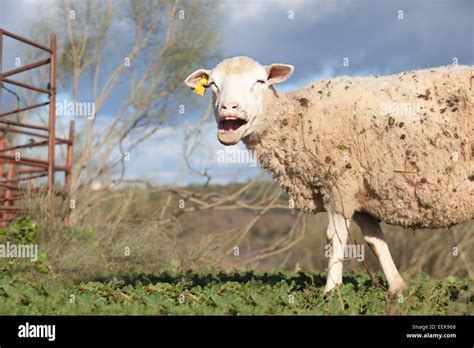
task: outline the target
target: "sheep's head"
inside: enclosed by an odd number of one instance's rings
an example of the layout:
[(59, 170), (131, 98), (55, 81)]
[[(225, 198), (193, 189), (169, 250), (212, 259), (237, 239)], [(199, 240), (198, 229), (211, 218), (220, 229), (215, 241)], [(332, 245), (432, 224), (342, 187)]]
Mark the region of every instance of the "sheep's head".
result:
[(211, 89), (213, 94), (214, 111), (218, 128), (218, 140), (225, 145), (233, 145), (237, 143), (243, 138), (251, 134), (257, 130), (261, 130), (265, 128), (261, 117), (266, 99), (274, 93), (272, 89), (273, 84), (285, 81), (293, 72), (293, 66), (284, 64), (272, 64), (268, 66), (263, 66), (248, 57), (234, 57), (221, 62), (213, 70), (198, 69), (186, 78), (185, 83), (193, 89), (202, 81), (208, 80), (203, 87)]

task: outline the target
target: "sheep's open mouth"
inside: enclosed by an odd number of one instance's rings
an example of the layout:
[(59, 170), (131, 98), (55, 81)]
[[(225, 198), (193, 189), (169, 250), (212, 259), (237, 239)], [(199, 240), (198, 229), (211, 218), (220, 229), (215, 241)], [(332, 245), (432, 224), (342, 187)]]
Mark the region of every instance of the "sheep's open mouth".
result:
[(247, 127), (248, 122), (242, 119), (235, 117), (227, 117), (218, 121), (218, 139), (222, 144), (227, 145), (233, 145), (239, 142), (244, 132)]
[(220, 130), (222, 130), (227, 132), (231, 132), (236, 131), (241, 127), (246, 124), (247, 124), (247, 121), (241, 119), (235, 118), (229, 118), (219, 121), (218, 128)]

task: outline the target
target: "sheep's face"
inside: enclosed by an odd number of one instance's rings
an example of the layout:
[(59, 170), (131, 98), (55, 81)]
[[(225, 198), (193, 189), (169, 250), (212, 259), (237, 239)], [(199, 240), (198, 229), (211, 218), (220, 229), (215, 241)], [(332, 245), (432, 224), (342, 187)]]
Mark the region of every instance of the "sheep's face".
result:
[(194, 89), (200, 82), (203, 77), (208, 80), (204, 87), (212, 90), (215, 116), (218, 127), (218, 140), (225, 145), (233, 145), (237, 143), (243, 138), (258, 130), (263, 130), (265, 126), (261, 120), (266, 96), (272, 93), (272, 85), (286, 80), (293, 73), (293, 66), (284, 64), (273, 64), (266, 67), (247, 57), (234, 57), (223, 61), (211, 70), (200, 69), (190, 74), (184, 83)]

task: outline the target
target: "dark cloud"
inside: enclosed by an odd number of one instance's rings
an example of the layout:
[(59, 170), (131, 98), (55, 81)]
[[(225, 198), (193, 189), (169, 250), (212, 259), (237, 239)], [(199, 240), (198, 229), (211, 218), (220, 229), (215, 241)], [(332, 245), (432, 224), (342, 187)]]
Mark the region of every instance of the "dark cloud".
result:
[[(441, 1), (392, 1), (370, 0), (349, 2), (340, 0), (330, 1), (306, 1), (300, 2), (260, 0), (251, 3), (243, 1), (242, 9), (253, 12), (234, 12), (223, 27), (223, 56), (246, 55), (251, 56), (262, 63), (283, 62), (294, 64), (296, 69), (293, 81), (304, 83), (309, 77), (325, 75), (329, 71), (334, 75), (379, 74), (395, 73), (400, 71), (451, 64), (453, 57), (458, 58), (460, 64), (474, 65), (474, 2), (469, 0)], [(239, 7), (231, 0), (223, 4), (224, 14)], [(342, 62), (343, 57), (350, 58), (350, 67), (343, 67)], [(288, 19), (289, 11), (293, 9), (296, 17), (292, 20)], [(399, 10), (403, 11), (404, 20), (397, 19)], [(261, 1), (265, 1), (265, 7), (261, 6)]]

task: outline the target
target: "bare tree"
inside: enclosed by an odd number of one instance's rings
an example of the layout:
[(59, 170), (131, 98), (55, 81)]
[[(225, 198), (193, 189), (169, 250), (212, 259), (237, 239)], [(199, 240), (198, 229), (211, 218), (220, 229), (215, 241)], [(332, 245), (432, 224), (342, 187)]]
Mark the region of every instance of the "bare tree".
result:
[[(40, 20), (32, 26), (32, 38), (47, 42), (49, 34), (53, 32), (58, 35), (58, 75), (62, 91), (67, 91), (74, 103), (88, 102), (94, 105), (94, 112), (81, 120), (82, 127), (76, 137), (78, 146), (75, 155), (71, 192), (76, 192), (82, 187), (90, 185), (95, 179), (104, 178), (117, 184), (123, 181), (126, 168), (125, 163), (130, 153), (157, 132), (170, 117), (177, 114), (179, 97), (183, 91), (182, 82), (192, 67), (202, 64), (214, 56), (218, 41), (214, 22), (208, 21), (206, 16), (211, 6), (215, 12), (215, 4), (207, 1), (161, 0), (84, 1), (60, 0), (46, 10)], [(40, 74), (26, 74), (31, 83), (42, 83), (44, 75)], [(38, 96), (32, 93), (23, 96), (25, 100), (32, 100)], [(44, 119), (45, 115), (36, 110), (36, 116)], [(103, 121), (98, 128), (99, 119)]]

